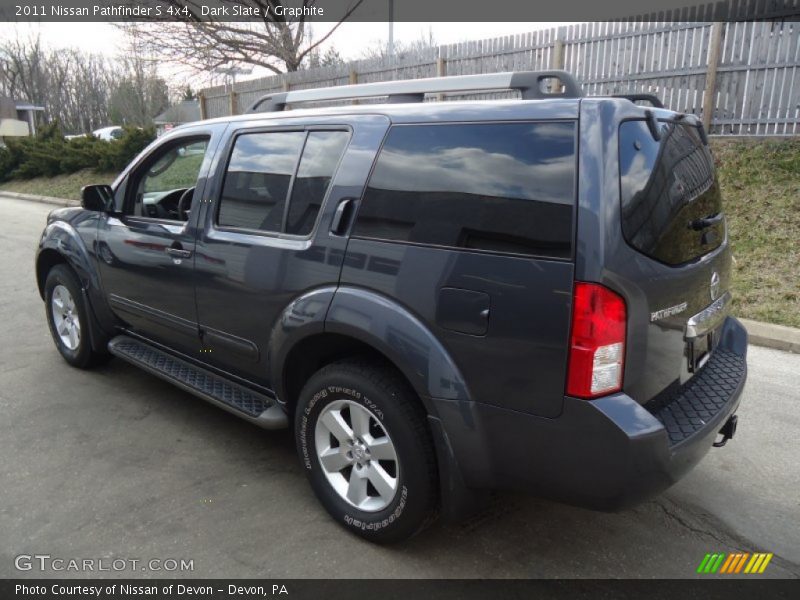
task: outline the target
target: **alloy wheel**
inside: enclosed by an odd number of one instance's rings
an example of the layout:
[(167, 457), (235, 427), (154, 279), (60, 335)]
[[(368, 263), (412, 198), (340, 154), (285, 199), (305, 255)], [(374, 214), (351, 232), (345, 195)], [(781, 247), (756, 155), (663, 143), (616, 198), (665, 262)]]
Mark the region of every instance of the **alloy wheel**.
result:
[(318, 460), (328, 481), (339, 496), (351, 505), (365, 512), (375, 512), (385, 509), (393, 500), (398, 488), (400, 466), (395, 447), (387, 432), (374, 414), (363, 405), (349, 400), (336, 400), (327, 405), (320, 414), (315, 427), (315, 444)]
[(63, 285), (59, 284), (54, 287), (51, 298), (51, 308), (54, 326), (62, 344), (70, 350), (74, 351), (79, 347), (81, 338), (81, 328), (77, 310), (74, 299), (68, 289)]

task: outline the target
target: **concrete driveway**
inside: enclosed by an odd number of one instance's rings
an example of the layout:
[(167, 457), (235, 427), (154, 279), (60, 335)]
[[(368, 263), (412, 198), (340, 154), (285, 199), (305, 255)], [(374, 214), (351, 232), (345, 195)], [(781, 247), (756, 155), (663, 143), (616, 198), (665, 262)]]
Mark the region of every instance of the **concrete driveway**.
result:
[(50, 207), (0, 197), (0, 526), (0, 577), (42, 576), (38, 570), (18, 572), (13, 565), (15, 556), (41, 554), (64, 559), (183, 559), (193, 561), (193, 572), (147, 572), (137, 568), (93, 574), (46, 570), (44, 576), (117, 575), (125, 576), (258, 577), (691, 577), (706, 552), (758, 551), (776, 553), (764, 576), (798, 578), (800, 566), (800, 356), (751, 346), (750, 378), (741, 407), (738, 434), (724, 449), (713, 450), (699, 467), (660, 498), (617, 514), (596, 513), (519, 495), (501, 495), (493, 508), (463, 524), (436, 527), (404, 545), (375, 547), (350, 535), (330, 520), (310, 491), (288, 432), (267, 433), (120, 361), (93, 371), (78, 371), (62, 361), (51, 341), (32, 272), (35, 247)]

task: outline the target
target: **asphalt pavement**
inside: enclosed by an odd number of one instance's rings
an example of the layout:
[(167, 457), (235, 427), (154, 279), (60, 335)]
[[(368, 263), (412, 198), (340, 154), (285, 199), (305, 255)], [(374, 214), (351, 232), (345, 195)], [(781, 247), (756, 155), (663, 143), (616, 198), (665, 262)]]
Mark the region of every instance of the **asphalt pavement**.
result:
[[(706, 552), (775, 552), (763, 577), (800, 578), (800, 355), (756, 347), (749, 348), (750, 376), (740, 409), (738, 435), (723, 449), (713, 449), (695, 470), (660, 497), (629, 510), (611, 514), (588, 511), (517, 494), (499, 494), (491, 508), (463, 523), (436, 527), (403, 544), (379, 548), (350, 535), (331, 520), (311, 492), (297, 458), (290, 432), (265, 432), (117, 359), (91, 372), (72, 369), (60, 358), (52, 343), (34, 280), (33, 261), (39, 235), (51, 206), (0, 197), (0, 554), (0, 577), (83, 576), (294, 577), (645, 577), (692, 577)], [(94, 560), (94, 567), (126, 564), (122, 571), (80, 572), (53, 569), (52, 559)], [(50, 555), (45, 569), (16, 570), (30, 562), (17, 556)], [(171, 570), (169, 559), (191, 561), (192, 571)]]

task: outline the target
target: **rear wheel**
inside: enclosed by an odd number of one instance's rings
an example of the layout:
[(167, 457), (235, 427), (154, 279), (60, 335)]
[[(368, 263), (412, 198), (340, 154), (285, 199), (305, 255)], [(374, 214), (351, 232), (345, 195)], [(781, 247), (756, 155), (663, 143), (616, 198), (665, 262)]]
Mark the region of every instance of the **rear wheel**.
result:
[(437, 502), (437, 474), (434, 450), (423, 409), (413, 391), (395, 371), (381, 364), (360, 360), (345, 360), (328, 365), (313, 375), (301, 392), (295, 416), (295, 430), (298, 448), (314, 492), (333, 518), (347, 529), (373, 542), (391, 542), (405, 539), (424, 529), (434, 518)]
[(45, 300), (47, 320), (55, 344), (64, 359), (70, 364), (79, 368), (86, 368), (108, 359), (108, 355), (94, 352), (91, 347), (88, 325), (88, 315), (78, 279), (70, 268), (65, 265), (57, 265), (49, 271), (45, 285)]

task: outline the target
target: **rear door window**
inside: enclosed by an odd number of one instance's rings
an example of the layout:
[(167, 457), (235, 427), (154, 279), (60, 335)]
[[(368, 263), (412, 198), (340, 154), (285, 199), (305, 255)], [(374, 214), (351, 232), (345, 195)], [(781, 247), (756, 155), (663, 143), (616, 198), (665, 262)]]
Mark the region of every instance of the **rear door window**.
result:
[(572, 223), (575, 192), (575, 122), (504, 123), (421, 125), (399, 125), (391, 129), (380, 153), (360, 207), (353, 236), (435, 246), (548, 257), (569, 258), (572, 252)]
[(661, 141), (654, 140), (645, 120), (623, 121), (619, 129), (619, 149), (622, 229), (627, 242), (641, 252), (664, 263), (676, 265), (691, 261), (719, 247), (725, 237), (725, 224), (722, 216), (721, 197), (710, 150), (701, 137), (698, 125), (670, 122), (662, 124)]
[(282, 231), (285, 208), (291, 181), (307, 134), (301, 131), (243, 134), (236, 139), (225, 177), (218, 218), (220, 226), (275, 232)]
[(248, 133), (236, 138), (225, 176), (217, 221), (220, 226), (305, 236), (312, 232), (323, 201), (350, 136), (348, 131), (327, 130), (323, 131), (287, 131)]

